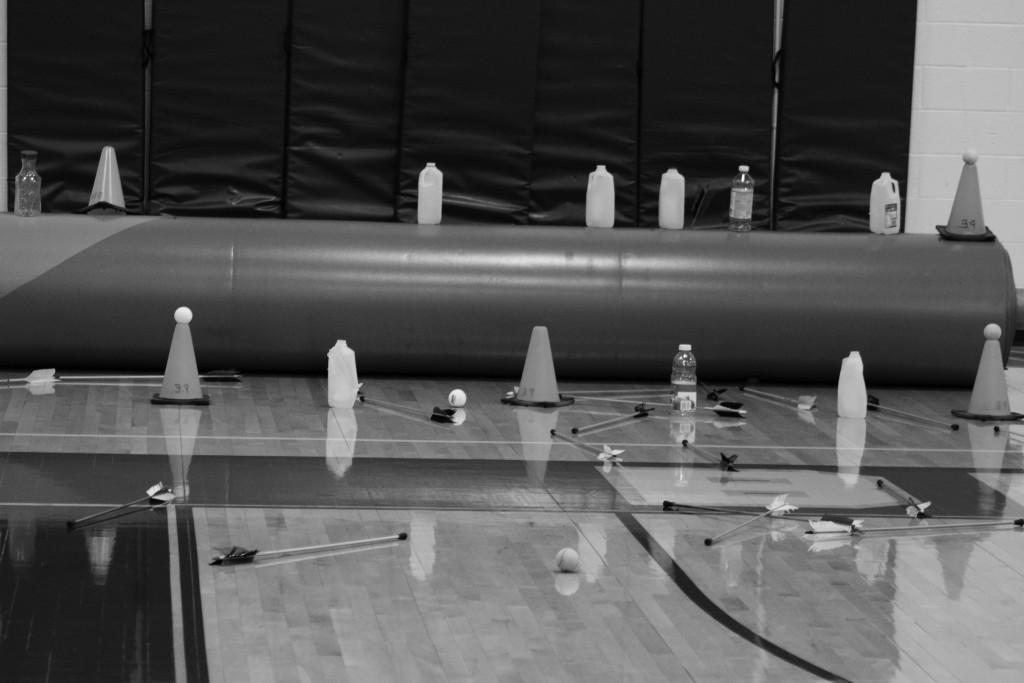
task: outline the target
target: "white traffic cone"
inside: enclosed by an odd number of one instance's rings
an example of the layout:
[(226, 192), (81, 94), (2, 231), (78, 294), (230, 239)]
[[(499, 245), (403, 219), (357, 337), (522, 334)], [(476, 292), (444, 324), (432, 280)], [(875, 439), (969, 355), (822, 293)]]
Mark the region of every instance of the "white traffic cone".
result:
[(943, 238), (954, 240), (981, 241), (995, 240), (995, 235), (986, 227), (983, 215), (977, 166), (978, 154), (973, 150), (967, 150), (962, 156), (964, 163), (953, 203), (949, 220), (946, 226), (935, 226)]
[(963, 419), (1008, 421), (1024, 418), (1024, 414), (1017, 413), (1010, 410), (1007, 387), (1000, 343), (1001, 329), (999, 325), (992, 323), (983, 328), (985, 339), (970, 402), (967, 410), (952, 410), (953, 414)]
[(151, 399), (151, 403), (164, 404), (208, 405), (210, 401), (209, 397), (203, 394), (201, 389), (196, 360), (189, 324), (192, 319), (192, 311), (186, 307), (179, 307), (174, 314), (176, 323), (163, 379), (161, 391)]
[(547, 408), (564, 406), (573, 404), (575, 399), (562, 397), (558, 391), (547, 327), (535, 326), (532, 331), (530, 342), (519, 387), (514, 396), (502, 399), (504, 403), (522, 406)]
[(125, 203), (117, 159), (114, 148), (106, 145), (102, 150), (87, 210), (89, 212), (104, 210), (117, 210), (121, 212), (125, 212)]

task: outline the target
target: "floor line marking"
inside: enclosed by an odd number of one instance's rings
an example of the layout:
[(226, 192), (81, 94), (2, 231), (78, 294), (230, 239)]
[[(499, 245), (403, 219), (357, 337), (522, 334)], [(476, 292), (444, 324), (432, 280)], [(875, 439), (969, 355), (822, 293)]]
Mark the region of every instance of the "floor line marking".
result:
[[(357, 441), (363, 443), (398, 443), (476, 445), (548, 445), (550, 441), (436, 439), (359, 437)], [(167, 435), (40, 433), (18, 433), (0, 432), (0, 438), (58, 438), (81, 439), (164, 440)], [(197, 441), (251, 441), (341, 442), (346, 440), (322, 436), (293, 436), (279, 437), (251, 435), (228, 436), (222, 435), (202, 435), (195, 437)], [(700, 446), (705, 448), (741, 451), (754, 450), (789, 451), (835, 451), (835, 445), (805, 446), (792, 446), (780, 445), (766, 446), (706, 443)], [(877, 447), (869, 446), (864, 448), (864, 452), (896, 452), (963, 453), (967, 451), (983, 453), (989, 452), (1002, 453), (1000, 449), (988, 450), (973, 449), (968, 446), (961, 448), (909, 447)], [(594, 444), (608, 443), (629, 448), (680, 448), (678, 443), (640, 443), (611, 440), (603, 440)]]
[(711, 599), (680, 566), (677, 562), (630, 513), (619, 512), (615, 514), (625, 527), (686, 596), (709, 616), (738, 636), (786, 662), (826, 680), (849, 683), (848, 679), (839, 676), (808, 661), (758, 634), (739, 621)]

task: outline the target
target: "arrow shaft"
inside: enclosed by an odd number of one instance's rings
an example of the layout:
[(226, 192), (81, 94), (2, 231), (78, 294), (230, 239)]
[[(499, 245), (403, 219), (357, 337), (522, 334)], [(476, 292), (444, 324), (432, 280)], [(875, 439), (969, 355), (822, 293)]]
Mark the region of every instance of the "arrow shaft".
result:
[(710, 539), (711, 543), (707, 545), (712, 544), (729, 535), (775, 512), (775, 509), (773, 508), (746, 521), (733, 528), (726, 531)]
[(880, 410), (907, 417), (927, 422), (948, 428), (951, 424), (925, 416), (910, 413), (892, 408), (878, 404), (869, 404), (869, 409), (873, 409)]
[(668, 389), (660, 390), (636, 390), (621, 389), (617, 390), (592, 390), (570, 391), (566, 395), (578, 396), (601, 395), (610, 395), (647, 396), (652, 395), (667, 396), (671, 393)]
[(877, 485), (902, 503), (912, 506), (919, 509), (920, 502), (907, 492), (897, 487), (884, 479), (881, 478), (877, 480)]
[(937, 525), (921, 526), (906, 526), (890, 527), (870, 529), (857, 529), (850, 533), (857, 534), (887, 532), (916, 531), (923, 532), (937, 532), (954, 529), (978, 528), (1000, 526), (1010, 524), (1020, 527), (1024, 525), (1024, 519), (1016, 519), (1012, 520), (1004, 520)]
[(321, 552), (327, 551), (381, 543), (397, 541), (405, 538), (405, 534), (395, 534), (387, 536), (333, 543), (285, 549), (262, 551), (258, 551), (257, 556), (261, 558), (266, 558), (283, 557), (298, 554)]
[(589, 453), (599, 456), (602, 454), (602, 451), (594, 447), (592, 447), (566, 435), (562, 434), (552, 428), (551, 433), (552, 436), (575, 446)]
[(624, 415), (600, 422), (585, 426), (572, 428), (573, 434), (580, 434), (630, 421), (631, 420), (645, 417), (649, 415), (649, 410), (641, 410), (629, 415)]
[(151, 497), (147, 496), (131, 501), (122, 505), (110, 508), (75, 520), (71, 523), (76, 525), (86, 521), (114, 513), (120, 511), (148, 500)]

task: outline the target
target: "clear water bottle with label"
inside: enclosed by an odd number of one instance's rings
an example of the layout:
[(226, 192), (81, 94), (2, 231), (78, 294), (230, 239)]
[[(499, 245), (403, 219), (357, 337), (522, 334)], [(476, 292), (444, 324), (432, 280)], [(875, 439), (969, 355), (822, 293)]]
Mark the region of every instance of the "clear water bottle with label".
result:
[(41, 178), (36, 169), (37, 152), (32, 150), (23, 150), (21, 154), (22, 167), (15, 178), (15, 192), (14, 213), (19, 216), (29, 217), (41, 215), (41, 191), (42, 187)]
[(684, 415), (695, 413), (697, 406), (697, 362), (690, 344), (680, 344), (672, 362), (671, 376), (672, 392), (671, 403), (673, 412)]
[(749, 173), (749, 166), (741, 164), (738, 168), (738, 174), (732, 179), (730, 198), (729, 221), (729, 230), (736, 232), (749, 232), (752, 228), (752, 214), (755, 182)]

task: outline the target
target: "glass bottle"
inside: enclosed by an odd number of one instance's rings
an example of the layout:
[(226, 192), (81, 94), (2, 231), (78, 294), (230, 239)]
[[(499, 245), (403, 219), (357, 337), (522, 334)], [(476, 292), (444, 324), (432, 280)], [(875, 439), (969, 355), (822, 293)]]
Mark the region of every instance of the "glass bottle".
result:
[(23, 150), (21, 154), (21, 169), (15, 178), (15, 192), (14, 213), (19, 216), (29, 217), (41, 215), (41, 178), (36, 169), (37, 152), (32, 150)]

